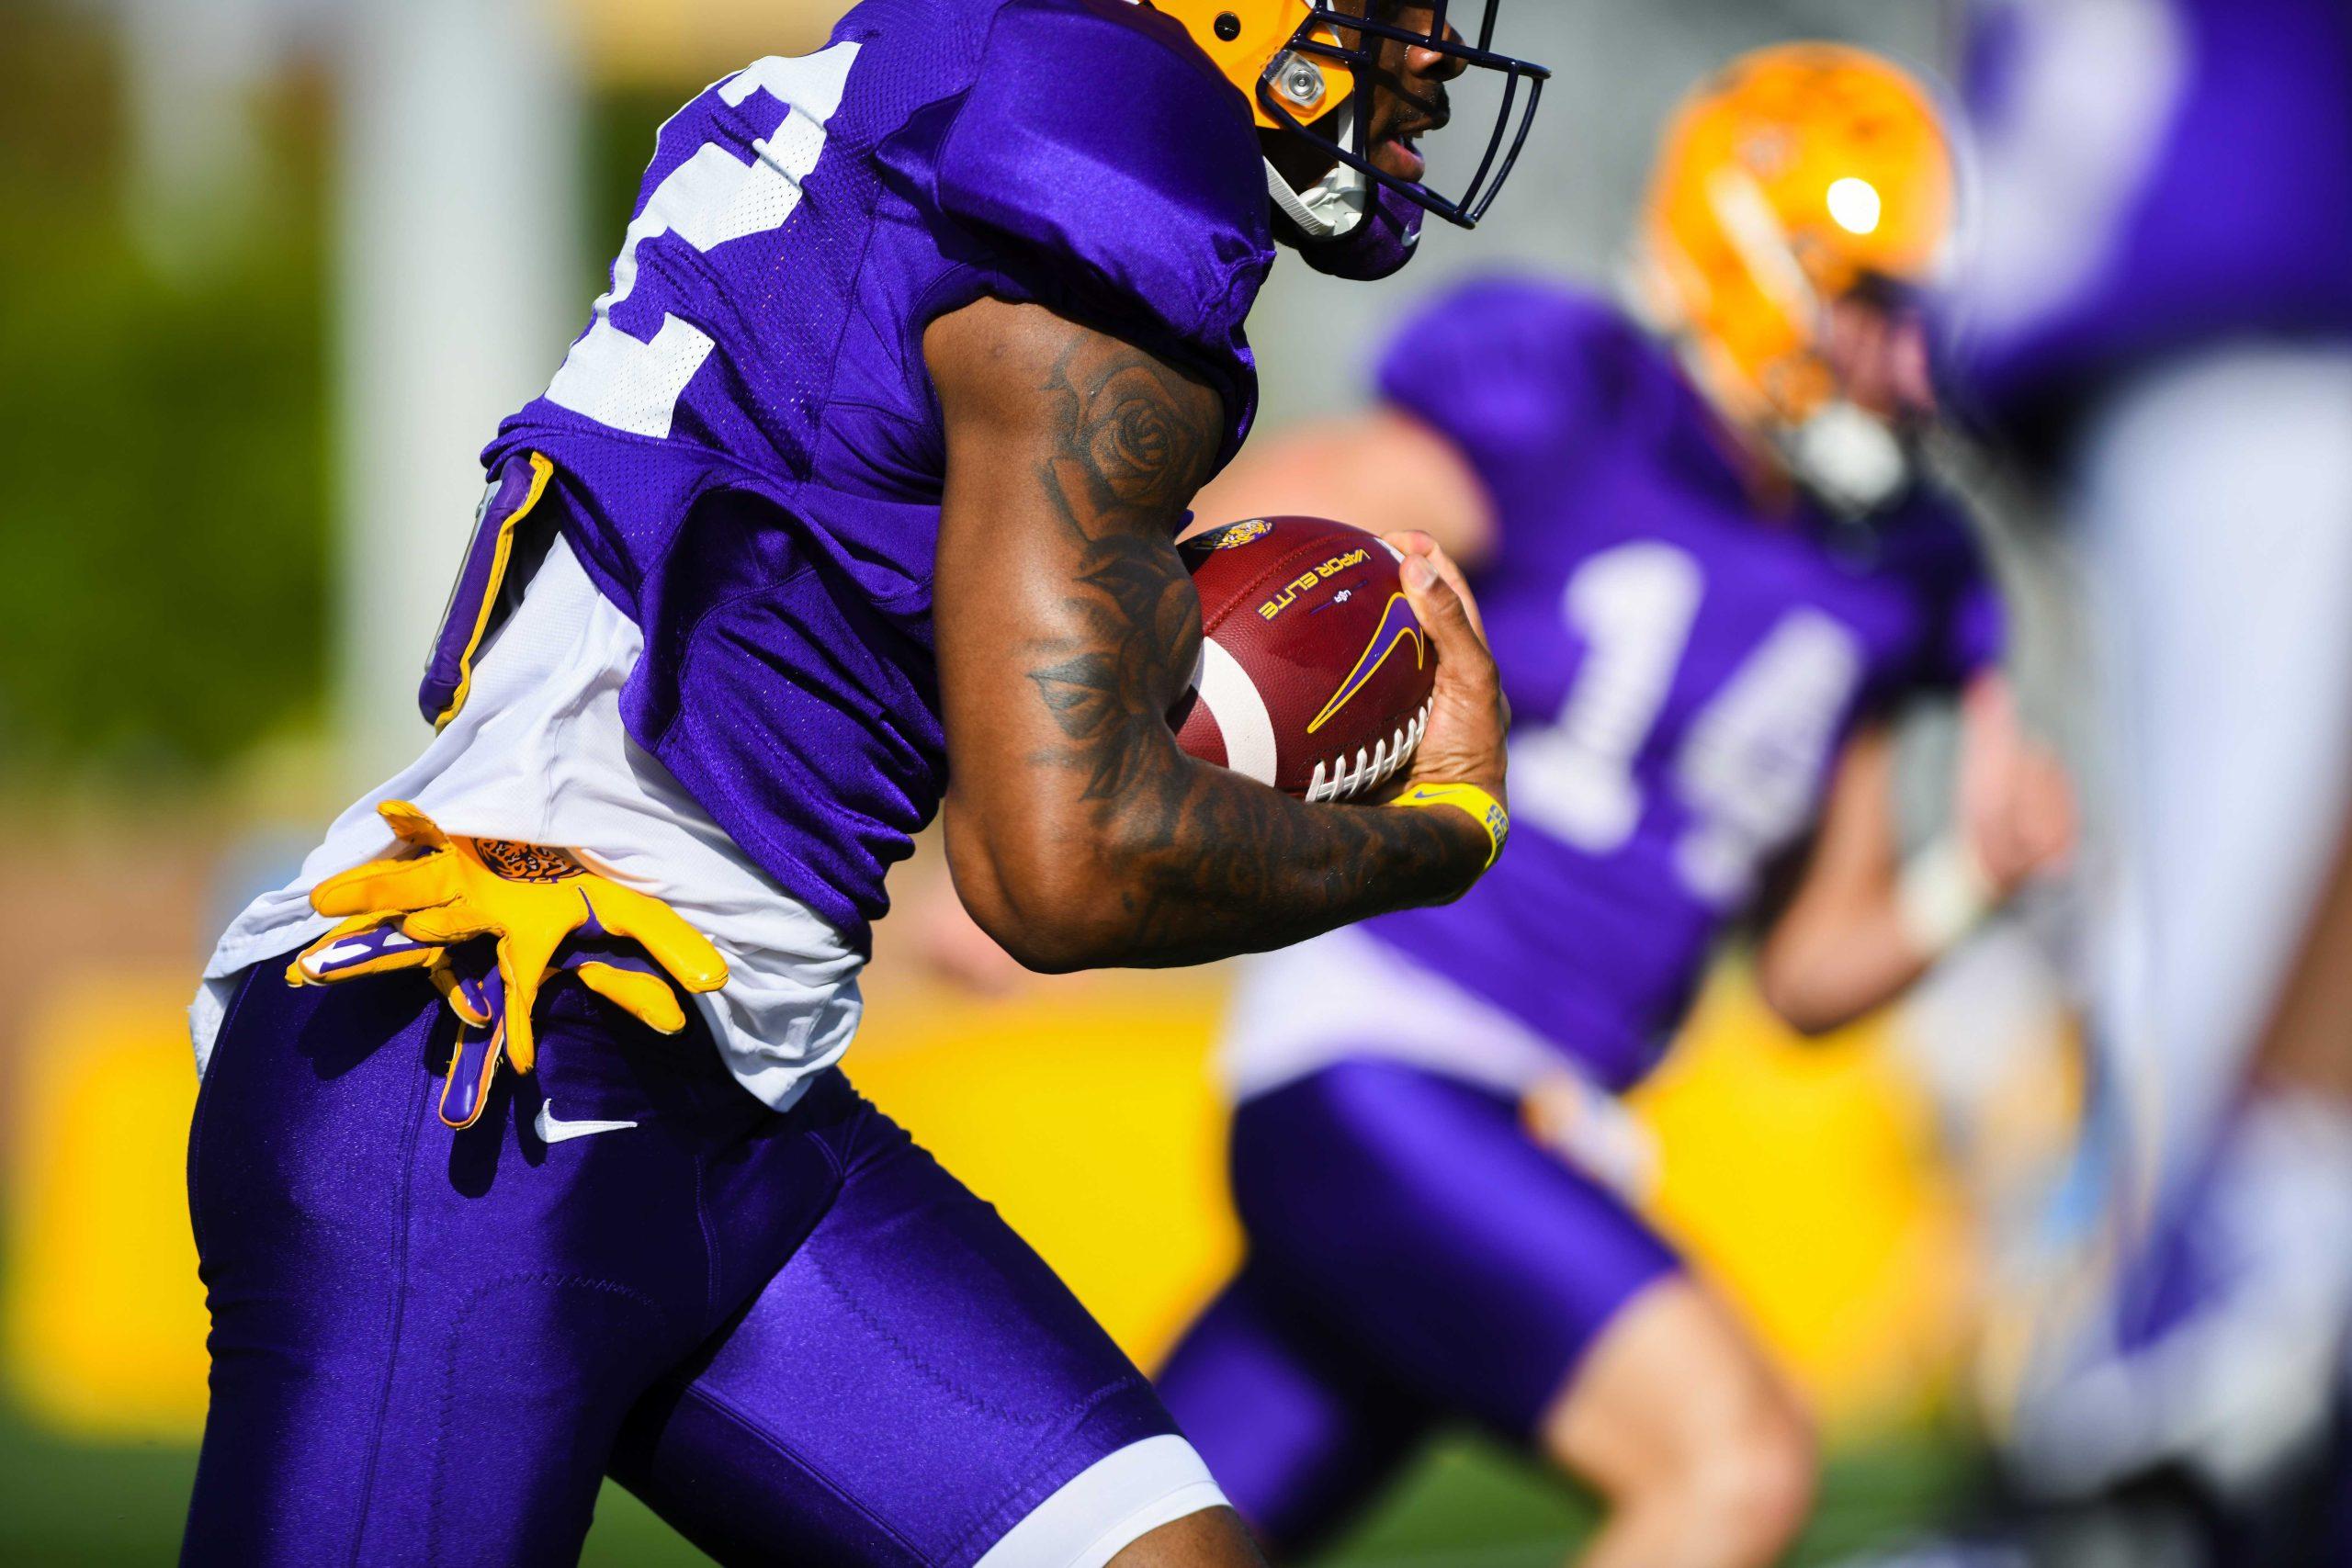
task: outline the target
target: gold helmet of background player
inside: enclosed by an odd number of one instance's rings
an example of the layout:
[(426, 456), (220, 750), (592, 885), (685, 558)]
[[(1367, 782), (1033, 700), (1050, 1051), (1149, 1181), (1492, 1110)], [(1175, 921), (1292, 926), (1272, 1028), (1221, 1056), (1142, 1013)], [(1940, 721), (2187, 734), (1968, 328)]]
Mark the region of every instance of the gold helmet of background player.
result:
[(1832, 404), (1838, 390), (1821, 353), (1827, 307), (1870, 282), (1916, 287), (1931, 282), (1951, 237), (1955, 183), (1951, 150), (1931, 95), (1905, 71), (1872, 53), (1842, 45), (1799, 41), (1747, 53), (1697, 88), (1679, 107), (1667, 132), (1645, 202), (1638, 255), (1644, 306), (1684, 342), (1701, 378), (1730, 416), (1745, 424), (1800, 426)]

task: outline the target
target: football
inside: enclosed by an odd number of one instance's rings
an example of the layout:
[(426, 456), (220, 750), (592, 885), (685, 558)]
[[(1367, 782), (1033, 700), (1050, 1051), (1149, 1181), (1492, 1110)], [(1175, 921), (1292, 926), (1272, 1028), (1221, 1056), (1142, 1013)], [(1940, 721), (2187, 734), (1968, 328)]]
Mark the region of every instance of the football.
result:
[(1417, 750), (1428, 721), (1435, 678), (1435, 655), (1401, 588), (1401, 555), (1375, 536), (1343, 524), (1303, 516), (1244, 521), (1204, 531), (1179, 546), (1201, 599), (1205, 639), (1194, 688), (1170, 718), (1187, 754), (1238, 771), (1307, 801), (1342, 801), (1364, 795), (1402, 771)]

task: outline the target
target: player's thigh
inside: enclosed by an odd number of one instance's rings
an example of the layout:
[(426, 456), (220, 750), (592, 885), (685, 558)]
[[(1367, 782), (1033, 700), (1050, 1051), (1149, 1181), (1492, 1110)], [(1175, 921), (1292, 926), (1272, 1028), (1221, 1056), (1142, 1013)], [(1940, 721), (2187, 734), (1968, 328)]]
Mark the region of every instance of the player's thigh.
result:
[[(572, 987), (545, 998), (538, 1075), (502, 1075), (483, 1121), (455, 1135), (436, 1119), (435, 1060), (453, 1032), (446, 1010), (420, 976), (388, 976), (295, 992), (266, 964), (243, 987), (213, 1054), (190, 1139), (190, 1197), (211, 1317), (211, 1398), (183, 1554), (200, 1562), (564, 1562), (577, 1556), (615, 1433), (643, 1391), (703, 1342), (718, 1318), (705, 1242), (707, 1107), (741, 1132), (776, 1120), (753, 1101), (703, 1096), (693, 1086), (724, 1075), (706, 1035), (676, 1041), (609, 1026), (618, 1010)], [(752, 1138), (749, 1155), (780, 1196), (798, 1186), (830, 1189), (831, 1168), (804, 1139)], [(574, 1115), (629, 1120), (629, 1129), (548, 1146), (532, 1131), (526, 1101), (557, 1082)], [(797, 1230), (772, 1235), (780, 1258)]]
[(1532, 1440), (1545, 1410), (1600, 1333), (1640, 1292), (1679, 1268), (1674, 1253), (1612, 1190), (1532, 1142), (1508, 1098), (1403, 1064), (1357, 1057), (1247, 1102), (1235, 1118), (1233, 1164), (1237, 1204), (1251, 1241), (1253, 1266), (1328, 1325), (1330, 1333), (1431, 1407), (1471, 1417), (1512, 1440)]
[(867, 1110), (865, 1127), (849, 1140), (840, 1197), (803, 1246), (684, 1376), (650, 1395), (629, 1419), (612, 1473), (710, 1555), (724, 1562), (790, 1562), (861, 1568), (1057, 1568), (1066, 1563), (1098, 1568), (1119, 1551), (1225, 1499), (1153, 1391), (1047, 1267), (1003, 1223), (880, 1114)]
[(1201, 1510), (1159, 1527), (1115, 1552), (1106, 1568), (1265, 1568), (1265, 1560), (1239, 1516), (1229, 1506)]
[(1810, 1485), (1812, 1449), (1808, 1425), (1794, 1397), (1736, 1316), (1701, 1283), (1679, 1274), (1662, 1279), (1636, 1296), (1600, 1336), (1542, 1418), (1541, 1447), (1554, 1462), (1610, 1496), (1724, 1495), (1727, 1501), (1759, 1493), (1802, 1495)]
[(1281, 1291), (1254, 1269), (1245, 1269), (1186, 1333), (1157, 1380), (1163, 1400), (1236, 1508), (1270, 1549), (1284, 1559), (1307, 1551), (1350, 1520), (1417, 1449), (1430, 1425), (1428, 1406), (1387, 1378), (1372, 1361), (1337, 1340), (1313, 1317), (1294, 1311)]
[(2110, 399), (2080, 446), (2077, 497), (2104, 649), (2103, 698), (2110, 752), (2094, 822), (2118, 840), (2130, 907), (2117, 912), (2103, 1007), (2109, 1032), (2130, 1045), (2122, 1077), (2142, 1093), (2159, 1156), (2176, 1165), (2195, 1158), (2245, 1063), (2322, 882), (2352, 775), (2352, 351), (2247, 346), (2175, 363), (2134, 380)]

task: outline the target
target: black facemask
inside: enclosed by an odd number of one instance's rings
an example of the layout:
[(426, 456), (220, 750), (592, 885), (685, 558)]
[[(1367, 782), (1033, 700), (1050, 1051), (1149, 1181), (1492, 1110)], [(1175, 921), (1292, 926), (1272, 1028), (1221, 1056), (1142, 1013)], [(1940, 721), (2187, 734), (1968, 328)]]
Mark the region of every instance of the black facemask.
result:
[[(1369, 16), (1350, 16), (1330, 0), (1310, 0), (1312, 13), (1283, 52), (1274, 57), (1257, 89), (1260, 106), (1282, 129), (1314, 144), (1381, 190), (1467, 229), (1481, 220), (1507, 179), (1523, 145), (1550, 72), (1544, 66), (1493, 51), (1490, 45), (1501, 0), (1487, 0), (1475, 45), (1453, 34), (1447, 21), (1451, 0), (1431, 0), (1427, 28), (1405, 27), (1392, 18), (1408, 8), (1395, 0), (1368, 0)], [(1475, 68), (1499, 73), (1505, 80), (1503, 97), (1483, 156), (1465, 189), (1453, 197), (1378, 169), (1373, 163), (1373, 114), (1383, 47), (1391, 42), (1429, 49)], [(1359, 84), (1338, 136), (1298, 118), (1298, 105), (1321, 103), (1327, 92), (1321, 61), (1349, 69)], [(1373, 217), (1392, 205), (1384, 199), (1371, 206)], [(1352, 34), (1354, 46), (1338, 41)]]

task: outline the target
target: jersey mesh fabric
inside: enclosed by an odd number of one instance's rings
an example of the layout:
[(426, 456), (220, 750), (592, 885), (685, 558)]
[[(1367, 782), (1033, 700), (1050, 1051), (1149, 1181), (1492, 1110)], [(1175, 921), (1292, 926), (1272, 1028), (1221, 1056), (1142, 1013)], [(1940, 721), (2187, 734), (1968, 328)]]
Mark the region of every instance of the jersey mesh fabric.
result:
[(730, 1071), (749, 1091), (781, 1111), (793, 1103), (807, 1082), (845, 1053), (863, 1012), (857, 978), (864, 961), (833, 929), (750, 863), (653, 759), (629, 740), (619, 721), (619, 694), (640, 653), (639, 633), (588, 581), (566, 543), (557, 540), (478, 660), (467, 702), (406, 770), (346, 809), (291, 882), (254, 900), (220, 937), (190, 1014), (199, 1073), (205, 1071), (225, 1008), (244, 970), (322, 935), (332, 921), (312, 912), (309, 894), (326, 876), (398, 849), (374, 808), (380, 799), (410, 800), (453, 834), (570, 846), (599, 873), (665, 902), (718, 947), (729, 968), (721, 989), (692, 998)]
[(757, 864), (862, 947), (886, 903), (882, 876), (935, 810), (946, 770), (929, 621), (945, 441), (922, 350), (928, 322), (984, 295), (1042, 304), (1184, 367), (1223, 394), (1228, 454), (1255, 410), (1255, 370), (1241, 327), (1272, 256), (1261, 163), (1247, 105), (1170, 19), (1121, 0), (865, 0), (844, 16), (825, 50), (799, 61), (763, 61), (709, 88), (664, 125), (610, 290), (548, 392), (506, 422), (486, 457), (541, 450), (558, 465), (570, 536), (592, 579), (644, 629), (647, 650), (623, 697), (624, 722)]
[(1490, 492), (1499, 519), (1499, 549), (1476, 581), (1510, 705), (1513, 842), (1493, 871), (1461, 902), (1379, 918), (1361, 928), (1553, 1043), (1601, 1087), (1623, 1088), (1645, 1073), (1689, 1006), (1719, 935), (1747, 906), (1766, 867), (1810, 829), (1838, 749), (1858, 725), (1917, 693), (1950, 689), (1998, 657), (1999, 603), (1963, 520), (1950, 502), (1924, 491), (1863, 532), (1842, 527), (1809, 502), (1779, 513), (1760, 503), (1734, 464), (1724, 434), (1669, 354), (1604, 303), (1550, 283), (1497, 277), (1457, 287), (1404, 326), (1379, 374), (1382, 394), (1457, 446)]

